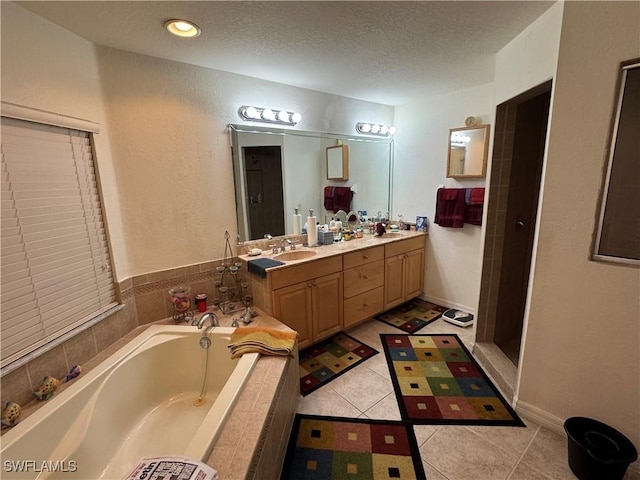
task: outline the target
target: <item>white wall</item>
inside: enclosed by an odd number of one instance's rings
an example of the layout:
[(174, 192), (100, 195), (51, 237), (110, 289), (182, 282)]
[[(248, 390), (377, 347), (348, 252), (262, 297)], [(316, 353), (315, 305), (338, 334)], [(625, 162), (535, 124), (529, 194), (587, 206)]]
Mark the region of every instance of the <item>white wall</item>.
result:
[(518, 392), (518, 406), (559, 421), (571, 416), (585, 416), (598, 419), (621, 431), (640, 448), (640, 270), (627, 266), (590, 262), (589, 257), (605, 163), (619, 66), (620, 61), (640, 57), (638, 34), (640, 2), (565, 2), (564, 9), (547, 156), (543, 181), (543, 193), (533, 278)]
[(393, 124), (393, 108), (164, 60), (95, 46), (14, 5), (2, 1), (2, 100), (95, 121), (104, 126), (96, 147), (118, 280), (150, 272), (204, 262), (222, 257), (224, 250), (224, 231), (228, 230), (234, 239), (236, 232), (235, 206), (230, 147), (226, 125), (238, 122), (237, 108), (244, 103), (285, 109), (301, 112), (303, 119), (296, 128), (350, 134), (359, 120)]
[(358, 118), (375, 114), (385, 121), (392, 121), (392, 108), (262, 81), (246, 77), (101, 47), (99, 51), (100, 72), (113, 139), (113, 154), (122, 206), (123, 221), (129, 252), (130, 274), (134, 275), (179, 266), (205, 262), (223, 256), (223, 234), (226, 229), (235, 238), (236, 227), (232, 170), (226, 124), (238, 122), (237, 109), (242, 104), (268, 106), (301, 112), (303, 120), (297, 125), (299, 129), (344, 132), (352, 131)]
[[(415, 221), (416, 215), (427, 216), (430, 222), (427, 246), (425, 277), (425, 298), (443, 305), (460, 308), (466, 311), (475, 312), (480, 290), (480, 268), (482, 227), (468, 224), (461, 229), (441, 227), (433, 223), (436, 201), (436, 191), (440, 185), (456, 188), (466, 188), (484, 186), (484, 179), (459, 180), (446, 178), (446, 174), (449, 128), (463, 127), (465, 118), (471, 115), (480, 117), (483, 123), (493, 124), (493, 87), (491, 83), (469, 89), (402, 106), (396, 107), (395, 164), (393, 179), (393, 214), (403, 214), (409, 221)], [(493, 125), (490, 131), (493, 137)]]
[(2, 101), (88, 120), (100, 124), (101, 132), (94, 137), (98, 158), (101, 183), (108, 186), (104, 191), (104, 200), (115, 266), (116, 276), (121, 275), (126, 266), (126, 255), (118, 195), (114, 195), (111, 185), (115, 185), (115, 174), (111, 160), (109, 133), (105, 125), (105, 113), (100, 85), (97, 58), (92, 44), (47, 21), (9, 2), (0, 2), (2, 27), (1, 58)]

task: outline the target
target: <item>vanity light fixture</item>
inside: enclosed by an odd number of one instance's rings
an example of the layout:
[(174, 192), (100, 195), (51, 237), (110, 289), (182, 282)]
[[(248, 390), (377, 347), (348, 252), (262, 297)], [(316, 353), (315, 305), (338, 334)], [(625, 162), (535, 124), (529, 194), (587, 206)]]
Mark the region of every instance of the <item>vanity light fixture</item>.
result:
[(470, 136), (463, 135), (456, 133), (452, 133), (451, 136), (451, 143), (462, 145), (468, 144), (471, 140)]
[(301, 114), (295, 112), (291, 112), (283, 110), (273, 110), (269, 108), (263, 108), (251, 106), (241, 106), (238, 111), (239, 116), (246, 121), (254, 121), (288, 125), (294, 126), (301, 121)]
[(164, 23), (165, 28), (171, 33), (177, 36), (189, 38), (192, 37), (196, 37), (200, 35), (201, 29), (195, 24), (187, 20), (179, 19), (170, 19)]
[(396, 128), (392, 126), (388, 126), (379, 124), (374, 124), (368, 123), (358, 122), (355, 127), (357, 132), (371, 135), (384, 136), (390, 136), (396, 134)]

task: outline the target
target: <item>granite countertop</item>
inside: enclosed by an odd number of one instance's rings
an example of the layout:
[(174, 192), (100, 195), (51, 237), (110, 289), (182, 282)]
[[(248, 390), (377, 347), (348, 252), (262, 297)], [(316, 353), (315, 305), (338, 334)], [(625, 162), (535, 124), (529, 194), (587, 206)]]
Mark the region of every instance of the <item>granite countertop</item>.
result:
[[(428, 235), (424, 232), (408, 231), (405, 230), (396, 232), (388, 232), (380, 237), (376, 235), (366, 234), (361, 238), (353, 238), (352, 240), (336, 242), (332, 245), (306, 246), (302, 246), (300, 242), (292, 252), (305, 251), (312, 251), (316, 254), (308, 258), (292, 260), (284, 260), (284, 265), (267, 268), (267, 271), (288, 267), (287, 266), (300, 264), (360, 250), (404, 240), (411, 238)], [(266, 247), (265, 242), (261, 240), (251, 245), (262, 249), (262, 253), (256, 256), (252, 256), (245, 253), (238, 255), (239, 259), (246, 262), (261, 258), (265, 258), (277, 260), (278, 255), (291, 252), (288, 244), (285, 252), (272, 253), (271, 249), (261, 247)], [(280, 238), (266, 241), (269, 244), (277, 243), (279, 246)], [(248, 251), (252, 246), (242, 249)], [(304, 237), (306, 242), (306, 234)]]

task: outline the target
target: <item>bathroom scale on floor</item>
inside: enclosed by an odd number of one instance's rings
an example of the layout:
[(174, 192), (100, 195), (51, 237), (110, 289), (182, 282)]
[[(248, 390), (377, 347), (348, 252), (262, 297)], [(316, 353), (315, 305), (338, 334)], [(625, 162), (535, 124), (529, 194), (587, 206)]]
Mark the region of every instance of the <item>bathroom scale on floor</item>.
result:
[(467, 327), (473, 324), (474, 318), (472, 314), (459, 310), (455, 309), (449, 309), (442, 314), (442, 319), (452, 324), (463, 327)]

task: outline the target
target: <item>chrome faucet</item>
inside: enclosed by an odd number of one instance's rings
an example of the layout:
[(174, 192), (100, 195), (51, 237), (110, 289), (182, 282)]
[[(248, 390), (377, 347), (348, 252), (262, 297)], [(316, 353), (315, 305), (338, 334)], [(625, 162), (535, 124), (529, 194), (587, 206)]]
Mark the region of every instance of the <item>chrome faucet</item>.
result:
[(199, 320), (194, 319), (192, 322), (192, 325), (197, 326), (198, 329), (202, 329), (205, 324), (207, 320), (210, 320), (210, 327), (215, 327), (219, 326), (219, 322), (217, 316), (211, 312), (207, 312), (202, 315)]
[(280, 244), (280, 252), (285, 252), (286, 250), (285, 244), (286, 245), (285, 239), (281, 239)]

